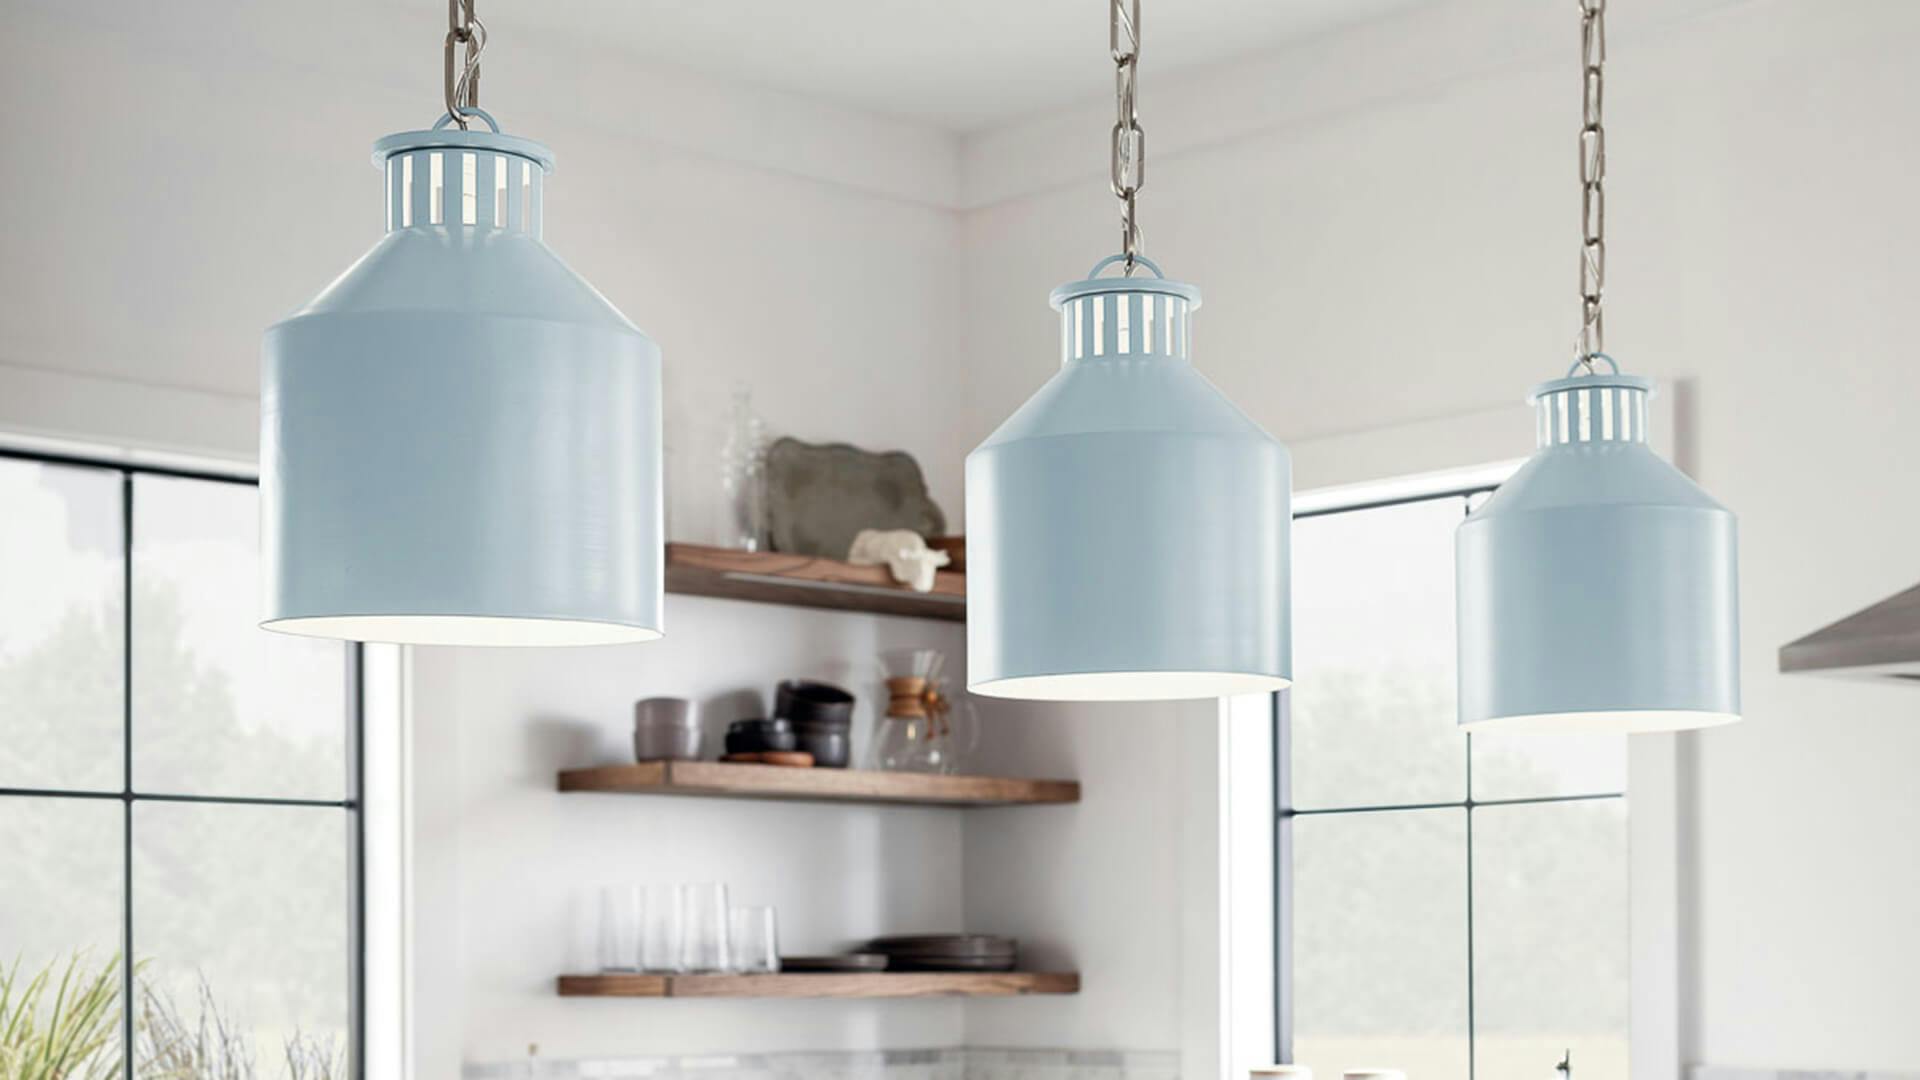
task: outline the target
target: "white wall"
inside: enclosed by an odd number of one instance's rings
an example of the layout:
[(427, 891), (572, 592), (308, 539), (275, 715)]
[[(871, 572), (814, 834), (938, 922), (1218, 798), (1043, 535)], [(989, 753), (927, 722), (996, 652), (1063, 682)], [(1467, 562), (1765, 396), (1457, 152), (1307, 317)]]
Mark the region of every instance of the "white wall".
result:
[[(1020, 936), (1031, 960), (1043, 966), (1069, 965), (1083, 973), (1082, 993), (1069, 998), (973, 1002), (967, 1016), (968, 1042), (984, 1046), (1059, 1046), (1170, 1049), (1180, 1046), (1180, 1000), (1182, 874), (1181, 733), (1162, 708), (1148, 705), (1022, 705), (1008, 705), (983, 727), (981, 767), (1078, 777), (1084, 786), (1081, 804), (1044, 813), (1000, 811), (969, 816), (965, 833), (965, 905), (970, 922)], [(1188, 705), (1185, 713), (1204, 724), (1212, 709)]]
[[(1680, 383), (1681, 452), (1702, 482), (1741, 516), (1745, 724), (1683, 740), (1682, 1052), (1687, 1061), (1768, 1066), (1920, 1068), (1913, 971), (1919, 967), (1920, 798), (1901, 772), (1920, 750), (1914, 691), (1775, 674), (1779, 644), (1920, 578), (1920, 509), (1908, 495), (1920, 434), (1910, 417), (1920, 380), (1907, 348), (1920, 218), (1902, 210), (1920, 155), (1906, 138), (1915, 91), (1909, 45), (1920, 32), (1920, 8), (1893, 0), (1615, 5), (1609, 83), (1609, 347), (1634, 370)], [(1234, 400), (1283, 439), (1305, 440), (1496, 408), (1565, 368), (1575, 324), (1577, 58), (1570, 10), (1494, 0), (1448, 6), (1197, 77), (1152, 82), (1141, 103), (1152, 155), (1141, 205), (1149, 253), (1207, 293), (1196, 327), (1197, 362)], [(1048, 374), (1057, 331), (1044, 296), (1109, 249), (1113, 208), (1103, 186), (1105, 110), (1093, 104), (969, 141), (963, 159), (968, 300), (974, 422), (968, 438), (983, 435)], [(1128, 721), (1143, 744), (1167, 737), (1145, 718)], [(1148, 785), (1128, 797), (1154, 803), (1172, 796)]]

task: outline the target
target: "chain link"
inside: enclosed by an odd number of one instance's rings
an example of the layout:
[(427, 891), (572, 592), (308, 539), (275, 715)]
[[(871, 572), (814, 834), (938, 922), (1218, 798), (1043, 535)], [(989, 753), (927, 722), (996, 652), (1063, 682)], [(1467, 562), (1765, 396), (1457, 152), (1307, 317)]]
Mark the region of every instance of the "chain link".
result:
[(1582, 307), (1582, 327), (1576, 343), (1577, 361), (1592, 374), (1594, 359), (1605, 352), (1602, 300), (1606, 266), (1604, 179), (1606, 168), (1605, 130), (1603, 121), (1604, 65), (1606, 59), (1605, 0), (1580, 0), (1583, 80), (1583, 103), (1580, 150), (1582, 241), (1579, 284)]
[[(468, 129), (468, 112), (479, 107), (479, 62), (487, 41), (487, 29), (474, 13), (474, 0), (448, 0), (448, 28), (443, 47), (443, 91), (446, 112), (461, 129)], [(456, 65), (456, 52), (462, 46), (464, 57)]]
[(1111, 132), (1110, 182), (1113, 192), (1122, 202), (1122, 251), (1125, 274), (1134, 274), (1141, 247), (1141, 233), (1136, 219), (1137, 193), (1144, 184), (1145, 137), (1137, 114), (1137, 64), (1139, 48), (1139, 0), (1110, 0), (1110, 50), (1115, 63), (1116, 119)]

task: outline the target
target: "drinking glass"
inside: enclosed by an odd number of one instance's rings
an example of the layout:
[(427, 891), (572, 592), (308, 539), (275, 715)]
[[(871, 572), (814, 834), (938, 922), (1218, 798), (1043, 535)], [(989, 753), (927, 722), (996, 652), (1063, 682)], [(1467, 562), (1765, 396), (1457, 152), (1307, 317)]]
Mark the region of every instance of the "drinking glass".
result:
[(775, 910), (767, 906), (745, 906), (732, 908), (730, 919), (731, 970), (741, 973), (771, 973), (779, 970)]
[(641, 966), (644, 971), (659, 973), (683, 972), (682, 953), (684, 926), (684, 901), (681, 888), (673, 884), (652, 884), (646, 889), (641, 947)]
[(728, 970), (730, 956), (728, 935), (730, 914), (726, 886), (720, 883), (698, 883), (682, 885), (683, 925), (682, 970), (695, 973), (716, 973)]
[(601, 890), (600, 907), (599, 966), (602, 971), (639, 971), (641, 955), (640, 944), (643, 903), (642, 891), (639, 886), (607, 886)]

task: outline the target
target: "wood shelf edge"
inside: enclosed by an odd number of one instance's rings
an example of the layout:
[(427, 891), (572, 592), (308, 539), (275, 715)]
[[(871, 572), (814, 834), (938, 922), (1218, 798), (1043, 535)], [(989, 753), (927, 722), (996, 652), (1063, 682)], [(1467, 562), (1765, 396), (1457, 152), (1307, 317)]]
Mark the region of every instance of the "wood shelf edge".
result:
[(680, 975), (613, 974), (563, 975), (557, 979), (558, 995), (570, 997), (703, 998), (895, 998), (951, 996), (1008, 996), (1074, 994), (1081, 990), (1078, 972), (903, 972), (860, 973), (799, 973)]
[(1072, 780), (940, 775), (848, 769), (804, 769), (705, 761), (678, 761), (603, 766), (561, 771), (557, 783), (559, 791), (666, 795), (962, 807), (1067, 804), (1080, 801), (1080, 784)]
[(633, 973), (596, 973), (597, 974), (562, 975), (557, 978), (557, 991), (560, 996), (668, 997), (668, 976)]
[(884, 567), (857, 566), (837, 560), (793, 554), (744, 551), (670, 541), (665, 547), (666, 592), (817, 608), (964, 621), (966, 586), (964, 573), (937, 571), (931, 593), (918, 593), (894, 581)]

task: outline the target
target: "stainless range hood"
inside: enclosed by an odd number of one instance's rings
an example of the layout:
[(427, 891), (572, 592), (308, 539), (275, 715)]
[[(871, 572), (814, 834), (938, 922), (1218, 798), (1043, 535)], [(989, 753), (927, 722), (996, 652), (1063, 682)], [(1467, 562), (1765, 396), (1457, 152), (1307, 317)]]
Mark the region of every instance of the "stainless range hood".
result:
[(1913, 587), (1870, 606), (1780, 648), (1778, 665), (1783, 673), (1805, 672), (1875, 679), (1888, 678), (1920, 682), (1920, 586)]

